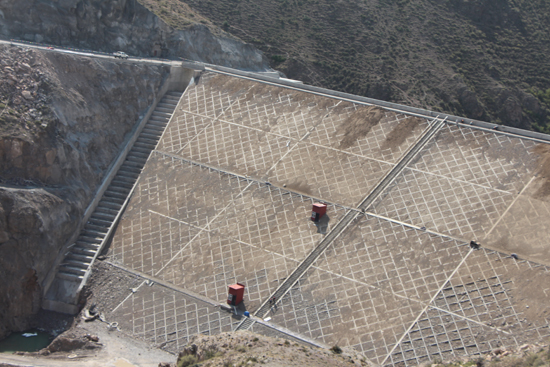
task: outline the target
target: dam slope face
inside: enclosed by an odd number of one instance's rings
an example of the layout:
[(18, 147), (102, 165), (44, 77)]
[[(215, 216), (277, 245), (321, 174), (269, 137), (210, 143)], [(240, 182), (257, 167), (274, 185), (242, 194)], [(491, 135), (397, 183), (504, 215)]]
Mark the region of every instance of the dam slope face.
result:
[[(157, 146), (148, 158), (107, 252), (108, 266), (121, 268), (141, 279), (138, 287), (126, 291), (126, 297), (105, 311), (109, 319), (118, 321), (120, 328), (177, 352), (195, 335), (245, 329), (320, 346), (337, 345), (355, 349), (375, 364), (412, 366), (432, 360), (483, 354), (499, 346), (512, 347), (549, 338), (550, 247), (546, 243), (550, 230), (547, 172), (549, 147), (545, 141), (456, 122), (444, 116), (426, 117), (357, 100), (313, 93), (296, 88), (206, 70), (185, 91)], [(250, 311), (252, 318), (237, 316), (214, 306), (227, 301), (227, 286), (238, 282), (246, 285), (245, 302), (237, 312)], [(309, 219), (315, 202), (327, 203), (326, 219), (316, 224)]]

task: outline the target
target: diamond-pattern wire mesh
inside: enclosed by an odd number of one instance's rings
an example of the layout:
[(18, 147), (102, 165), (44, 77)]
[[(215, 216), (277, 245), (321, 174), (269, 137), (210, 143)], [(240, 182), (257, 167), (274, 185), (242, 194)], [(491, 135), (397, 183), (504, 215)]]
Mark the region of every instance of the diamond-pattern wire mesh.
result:
[(544, 263), (550, 262), (550, 247), (547, 240), (550, 236), (550, 222), (546, 219), (550, 218), (550, 202), (540, 192), (545, 190), (547, 178), (539, 174), (538, 177), (532, 181), (523, 193), (509, 208), (505, 215), (503, 215), (498, 223), (491, 232), (487, 234), (485, 241), (488, 247), (497, 248), (505, 248), (511, 253), (520, 253), (524, 257), (533, 261)]
[(376, 214), (412, 224), (419, 227), (425, 227), (429, 230), (459, 238), (470, 239), (483, 238), (484, 234), (491, 228), (514, 199), (513, 195), (503, 192), (450, 179), (445, 177), (432, 175), (427, 172), (405, 169), (402, 173), (372, 206), (369, 210)]
[(281, 301), (279, 306), (272, 315), (274, 321), (278, 324), (330, 345), (336, 344), (353, 346), (377, 363), (381, 363), (405, 331), (405, 326), (410, 325), (467, 253), (468, 248), (451, 239), (440, 237), (374, 217), (370, 216), (361, 219), (329, 248)]
[(122, 222), (113, 240), (112, 251), (111, 253), (114, 260), (134, 270), (154, 276), (158, 270), (164, 267), (181, 249), (184, 246), (199, 233), (199, 229), (183, 223), (158, 215), (153, 215), (149, 212), (140, 212), (138, 216), (134, 219), (129, 219)]
[(391, 293), (386, 293), (374, 287), (316, 268), (310, 268), (299, 281), (280, 301), (277, 307), (272, 309), (271, 317), (274, 323), (329, 345), (351, 346), (379, 364), (405, 331), (405, 325), (412, 323), (416, 316), (422, 309), (421, 304), (402, 297), (398, 297)]
[[(349, 231), (349, 244), (332, 246), (281, 301), (281, 310), (274, 315), (275, 322), (325, 342), (353, 346), (379, 363), (396, 347), (388, 360), (407, 365), (435, 356), (479, 352), (500, 342), (511, 345), (505, 327), (521, 330), (520, 338), (548, 336), (548, 319), (533, 319), (524, 311), (517, 311), (517, 301), (528, 286), (521, 283), (517, 273), (510, 279), (510, 267), (491, 266), (496, 270), (492, 276), (488, 267), (474, 264), (475, 256), (469, 257), (448, 285), (445, 280), (463, 258), (466, 248), (449, 239), (371, 217), (363, 229)], [(197, 85), (188, 89), (158, 149), (245, 175), (257, 175), (286, 188), (354, 206), (426, 128), (427, 121), (359, 105), (265, 86), (206, 72)], [(117, 235), (125, 248), (124, 261), (134, 262), (145, 272), (161, 267), (156, 275), (221, 301), (226, 298), (226, 285), (245, 276), (251, 296), (249, 306), (256, 307), (287, 275), (311, 248), (317, 233), (287, 224), (299, 221), (313, 199), (300, 195), (277, 192), (275, 188), (256, 183), (243, 191), (249, 181), (206, 170), (206, 175), (175, 174), (186, 164), (163, 154), (165, 165), (156, 166), (155, 177), (143, 179), (125, 217), (125, 227)], [(497, 134), (447, 125), (381, 197), (376, 213), (432, 230), (469, 239), (492, 228), (515, 194), (523, 188), (539, 161), (534, 143)], [(382, 113), (380, 122), (355, 135), (345, 129), (361, 113)], [(522, 279), (548, 272), (528, 266), (521, 270)], [(428, 300), (445, 284), (432, 306), (413, 324)], [(329, 211), (336, 214), (330, 223), (337, 224), (339, 207), (334, 205)], [(481, 275), (481, 279), (468, 282), (454, 278)], [(486, 325), (487, 315), (506, 325)], [(431, 342), (425, 345), (417, 344), (424, 338)], [(187, 183), (200, 182), (194, 189)], [(206, 286), (195, 279), (204, 277)], [(152, 243), (161, 240), (158, 250)], [(402, 335), (411, 324), (410, 334)], [(416, 343), (412, 351), (407, 342)]]
[(469, 247), (453, 239), (435, 235), (372, 216), (368, 215), (359, 220), (345, 233), (338, 238), (321, 256), (315, 265), (320, 268), (378, 288), (389, 293), (423, 302), (429, 302), (467, 254)]
[(460, 238), (471, 239), (482, 239), (514, 200), (515, 196), (524, 187), (538, 165), (540, 158), (535, 152), (537, 144), (531, 141), (448, 124), (420, 153), (415, 161), (386, 189), (384, 193), (373, 205), (371, 209), (375, 213)]
[[(304, 257), (323, 236), (309, 219), (311, 211), (312, 198), (260, 183), (254, 183), (202, 167), (190, 164), (180, 159), (155, 152), (147, 165), (145, 177), (138, 185), (132, 204), (124, 216), (114, 237), (111, 251), (113, 258), (128, 267), (160, 278), (179, 286), (187, 288), (220, 302), (227, 296), (227, 285), (239, 281), (247, 283), (248, 309), (254, 309)], [(330, 205), (330, 219), (327, 230), (344, 214), (346, 208)]]
[(257, 177), (261, 177), (290, 149), (287, 145), (287, 138), (267, 133), (261, 130), (256, 130), (220, 121), (209, 126), (183, 149), (179, 154), (186, 158), (234, 172)]
[(248, 85), (235, 85), (235, 79), (227, 76), (211, 73), (204, 73), (195, 84), (188, 87), (183, 95), (177, 110), (175, 112), (175, 116), (178, 117), (181, 110), (180, 106), (184, 106), (182, 110), (195, 114), (207, 117), (214, 118), (218, 117), (225, 109), (229, 107), (237, 97), (249, 87)]
[[(367, 132), (350, 131), (349, 126), (359, 127), (368, 122), (363, 120), (370, 110), (381, 108), (370, 106), (363, 106), (348, 102), (343, 102), (334, 108), (312, 132), (307, 141), (312, 144), (344, 150), (357, 155), (390, 163), (395, 163), (422, 133), (428, 126), (428, 120), (409, 116), (398, 113), (383, 110), (380, 121)], [(346, 135), (354, 135), (356, 139), (351, 146), (341, 145)]]
[[(212, 227), (224, 235), (245, 243), (279, 254), (296, 261), (301, 261), (317, 244), (323, 238), (316, 226), (310, 221), (311, 207), (315, 201), (309, 197), (294, 193), (272, 186), (256, 183), (235, 200), (232, 206), (226, 209), (225, 215)], [(327, 214), (329, 218), (327, 232), (341, 219), (345, 212), (345, 208), (329, 204)]]
[(269, 175), (269, 180), (281, 186), (285, 185), (290, 188), (334, 202), (349, 206), (356, 206), (379, 180), (384, 175), (392, 168), (390, 164), (331, 150), (323, 147), (302, 143), (283, 159)]
[(181, 112), (178, 116), (173, 117), (166, 130), (157, 148), (160, 151), (174, 154), (179, 152), (183, 148), (194, 138), (215, 121), (213, 118), (196, 115), (185, 112)]
[(120, 329), (124, 332), (128, 332), (155, 345), (164, 345), (164, 349), (177, 354), (197, 334), (214, 335), (233, 330), (238, 321), (231, 318), (231, 314), (223, 311), (216, 307), (179, 292), (175, 292), (158, 285), (149, 286), (143, 285), (134, 293), (112, 314), (119, 322)]
[[(550, 268), (527, 261), (516, 260), (495, 251), (482, 249), (473, 252), (436, 297), (428, 309), (413, 326), (386, 362), (392, 364), (411, 366), (437, 359), (444, 360), (453, 357), (473, 356), (486, 353), (499, 346), (513, 347), (550, 337), (549, 316), (540, 316), (550, 314), (550, 306), (547, 301), (550, 293)], [(532, 283), (532, 279), (537, 279), (537, 284)]]
[(246, 284), (247, 288), (247, 295), (245, 303), (247, 309), (253, 311), (257, 308), (263, 299), (267, 298), (277, 285), (279, 281), (287, 276), (297, 264), (297, 262), (275, 253), (228, 238), (213, 231), (205, 231), (192, 242), (185, 251), (178, 255), (173, 261), (160, 275), (162, 279), (169, 282), (201, 294), (217, 302), (224, 302), (227, 298), (227, 285), (239, 282)]
[(225, 121), (268, 132), (295, 140), (302, 138), (308, 131), (322, 120), (339, 101), (299, 92), (281, 88), (270, 88), (266, 91), (261, 84), (254, 84), (247, 92), (243, 94), (226, 110), (221, 118)]
[(485, 326), (460, 318), (437, 309), (429, 307), (427, 311), (423, 313), (392, 354), (385, 362), (387, 366), (414, 366), (436, 360), (446, 360), (456, 357), (472, 356), (486, 353), (497, 347), (504, 345), (509, 346), (516, 345), (513, 336)]
[(537, 165), (538, 157), (533, 153), (537, 143), (532, 141), (453, 125), (446, 125), (440, 133), (430, 143), (419, 156), (417, 162), (408, 167), (461, 181), (511, 193), (516, 193), (522, 189), (529, 179), (531, 174)]

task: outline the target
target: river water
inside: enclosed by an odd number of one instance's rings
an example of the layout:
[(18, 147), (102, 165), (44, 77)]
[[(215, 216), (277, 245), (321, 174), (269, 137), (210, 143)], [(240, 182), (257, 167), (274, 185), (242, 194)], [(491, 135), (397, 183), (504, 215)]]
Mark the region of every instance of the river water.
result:
[(0, 353), (12, 353), (17, 351), (28, 352), (34, 352), (46, 347), (54, 339), (51, 335), (45, 332), (35, 329), (34, 329), (23, 332), (13, 333), (5, 339), (0, 342)]

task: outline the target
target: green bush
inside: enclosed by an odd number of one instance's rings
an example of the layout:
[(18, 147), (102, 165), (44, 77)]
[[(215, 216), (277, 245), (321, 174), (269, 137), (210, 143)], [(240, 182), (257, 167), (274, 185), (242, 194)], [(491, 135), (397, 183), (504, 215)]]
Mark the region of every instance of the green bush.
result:
[(204, 360), (206, 360), (214, 358), (219, 356), (222, 355), (215, 347), (210, 347), (212, 348), (207, 349), (204, 354)]
[(331, 350), (331, 351), (336, 354), (340, 354), (342, 353), (342, 349), (339, 346), (335, 345), (329, 349)]
[(272, 57), (271, 55), (271, 59), (275, 62), (277, 63), (281, 63), (285, 61), (286, 61), (286, 57), (285, 57), (281, 55), (273, 55)]
[(246, 352), (246, 348), (243, 346), (241, 345), (236, 348), (237, 351), (242, 353)]
[(189, 367), (194, 365), (197, 364), (198, 361), (196, 356), (192, 355), (186, 355), (179, 359), (177, 363), (177, 367)]

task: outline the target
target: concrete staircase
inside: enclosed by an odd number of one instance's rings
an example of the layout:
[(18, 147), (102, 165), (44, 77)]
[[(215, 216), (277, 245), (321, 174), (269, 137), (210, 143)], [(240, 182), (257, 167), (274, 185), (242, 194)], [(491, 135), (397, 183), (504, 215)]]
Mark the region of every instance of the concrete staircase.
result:
[(156, 146), (183, 93), (175, 92), (169, 92), (160, 101), (123, 162), (76, 241), (70, 248), (61, 264), (43, 303), (43, 308), (66, 313), (76, 313), (77, 309), (78, 294), (87, 278), (91, 266), (111, 234), (111, 229), (115, 226), (129, 196), (151, 152)]

